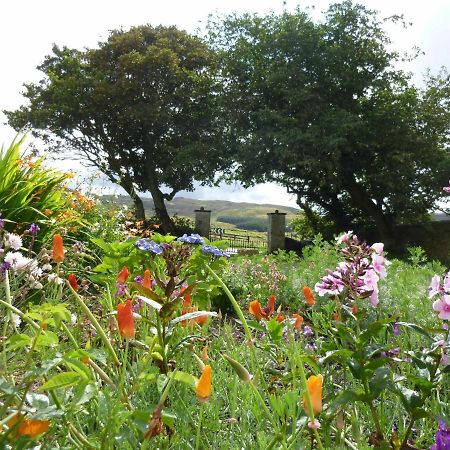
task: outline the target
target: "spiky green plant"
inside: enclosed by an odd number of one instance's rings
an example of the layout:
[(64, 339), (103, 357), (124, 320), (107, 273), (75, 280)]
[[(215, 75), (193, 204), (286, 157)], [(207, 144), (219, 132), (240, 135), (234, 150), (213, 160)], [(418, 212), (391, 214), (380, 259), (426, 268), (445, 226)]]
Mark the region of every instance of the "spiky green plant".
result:
[(10, 231), (14, 230), (18, 232), (22, 231), (33, 222), (38, 224), (42, 231), (47, 231), (57, 217), (69, 207), (70, 199), (67, 188), (63, 185), (68, 175), (52, 169), (44, 167), (44, 157), (33, 160), (29, 158), (22, 159), (22, 149), (25, 137), (24, 136), (13, 141), (8, 148), (2, 147), (0, 151), (0, 211), (5, 222), (5, 228)]

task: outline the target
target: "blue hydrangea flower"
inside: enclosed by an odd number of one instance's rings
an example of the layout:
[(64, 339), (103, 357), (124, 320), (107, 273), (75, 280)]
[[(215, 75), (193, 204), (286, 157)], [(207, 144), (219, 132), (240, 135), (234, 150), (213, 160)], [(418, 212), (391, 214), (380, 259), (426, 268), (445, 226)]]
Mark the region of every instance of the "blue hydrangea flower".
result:
[(192, 244), (199, 244), (203, 245), (204, 243), (204, 239), (198, 234), (192, 233), (194, 234), (189, 235), (185, 234), (182, 236), (177, 238), (177, 241)]
[(136, 244), (139, 249), (142, 250), (148, 251), (158, 255), (162, 253), (163, 249), (162, 245), (158, 244), (153, 241), (148, 239), (149, 238), (143, 238), (138, 240)]
[(214, 246), (206, 245), (204, 245), (201, 250), (202, 252), (203, 253), (207, 255), (211, 255), (215, 257), (229, 257), (230, 253), (220, 249)]

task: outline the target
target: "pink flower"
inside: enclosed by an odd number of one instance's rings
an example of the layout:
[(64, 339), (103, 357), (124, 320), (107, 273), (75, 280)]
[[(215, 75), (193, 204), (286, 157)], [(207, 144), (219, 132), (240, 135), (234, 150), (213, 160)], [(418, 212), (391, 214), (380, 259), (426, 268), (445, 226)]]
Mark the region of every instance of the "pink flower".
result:
[(384, 249), (384, 244), (382, 243), (375, 243), (371, 246), (371, 250), (372, 249), (380, 256)]
[(388, 263), (388, 262), (383, 256), (379, 255), (374, 255), (372, 258), (373, 267), (375, 271), (379, 274), (380, 278), (383, 279), (387, 276), (386, 267), (385, 267)]
[(364, 288), (368, 291), (372, 291), (369, 297), (369, 301), (375, 308), (379, 302), (378, 295), (379, 291), (378, 286), (379, 277), (375, 271), (375, 270), (371, 269), (366, 271), (362, 278), (364, 282)]
[(449, 186), (447, 186), (443, 187), (443, 191), (447, 193), (450, 193), (450, 180), (449, 182)]
[(439, 313), (438, 317), (443, 320), (450, 320), (450, 295), (442, 295), (440, 299), (436, 300), (433, 304), (433, 310), (437, 311)]
[(354, 231), (350, 230), (340, 236), (336, 238), (337, 243), (345, 243), (349, 242), (349, 240), (352, 235), (353, 232)]
[(435, 295), (440, 293), (441, 291), (440, 278), (438, 275), (434, 275), (432, 278), (431, 283), (429, 287), (429, 291), (428, 296), (430, 299), (434, 297)]

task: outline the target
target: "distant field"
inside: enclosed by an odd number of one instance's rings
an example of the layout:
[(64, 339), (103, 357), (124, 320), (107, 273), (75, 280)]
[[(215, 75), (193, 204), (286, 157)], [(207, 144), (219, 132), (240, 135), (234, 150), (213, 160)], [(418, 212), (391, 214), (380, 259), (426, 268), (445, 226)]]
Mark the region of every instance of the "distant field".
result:
[[(260, 204), (240, 202), (235, 202), (219, 200), (201, 200), (179, 197), (171, 201), (166, 203), (169, 214), (187, 217), (194, 219), (195, 215), (194, 211), (203, 207), (208, 210), (211, 210), (211, 226), (223, 228), (228, 232), (235, 233), (233, 232), (242, 233), (242, 230), (248, 230), (258, 232), (262, 232), (266, 231), (267, 221), (267, 214), (278, 210), (287, 214), (286, 219), (286, 225), (290, 222), (298, 210), (294, 208), (270, 204)], [(131, 199), (127, 196), (120, 196), (117, 198), (110, 196), (104, 196), (105, 199), (112, 200), (120, 204), (132, 205)], [(144, 205), (147, 215), (153, 215), (153, 203), (151, 199), (147, 198), (143, 198)]]

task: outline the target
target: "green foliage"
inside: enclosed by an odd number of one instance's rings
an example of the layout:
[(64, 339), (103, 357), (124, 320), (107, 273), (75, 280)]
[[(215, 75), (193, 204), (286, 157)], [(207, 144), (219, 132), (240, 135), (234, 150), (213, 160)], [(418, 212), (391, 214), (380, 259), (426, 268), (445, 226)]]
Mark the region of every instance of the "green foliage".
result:
[[(450, 159), (448, 154), (450, 81), (446, 73), (426, 79), (426, 88), (420, 89), (412, 84), (409, 76), (395, 67), (400, 55), (391, 49), (389, 36), (385, 33), (385, 21), (362, 5), (344, 1), (330, 6), (320, 21), (298, 8), (294, 13), (232, 16), (210, 20), (209, 37), (219, 56), (223, 106), (229, 120), (229, 134), (234, 143), (236, 170), (233, 176), (248, 185), (263, 181), (277, 182), (297, 196), (299, 205), (312, 220), (316, 211), (336, 224), (335, 231), (367, 226), (377, 229), (384, 242), (392, 241), (394, 225), (428, 219), (427, 213), (442, 195), (442, 187), (448, 178)], [(393, 23), (402, 20), (398, 15), (390, 18)], [(317, 232), (321, 224), (311, 223)]]
[(44, 158), (35, 159), (28, 157), (22, 157), (22, 148), (25, 137), (13, 142), (8, 148), (2, 148), (0, 152), (0, 211), (5, 222), (5, 228), (10, 231), (23, 232), (32, 223), (38, 224), (44, 234), (57, 225), (62, 226), (72, 226), (78, 221), (72, 216), (66, 219), (63, 213), (69, 209), (70, 199), (69, 192), (64, 184), (67, 179), (67, 175), (44, 167)]
[(267, 218), (248, 217), (242, 216), (237, 216), (221, 215), (217, 217), (217, 221), (222, 222), (228, 223), (232, 224), (241, 229), (245, 230), (258, 231), (263, 232), (267, 231)]
[[(68, 150), (100, 170), (112, 181), (122, 186), (135, 202), (139, 219), (143, 218), (142, 204), (136, 192), (150, 192), (155, 204), (155, 211), (165, 231), (174, 231), (163, 202), (182, 190), (193, 190), (193, 178), (205, 181), (212, 179), (222, 160), (222, 153), (218, 152), (217, 129), (221, 128), (220, 121), (215, 112), (214, 80), (210, 73), (214, 62), (214, 55), (203, 40), (173, 27), (144, 25), (125, 30), (112, 30), (105, 41), (96, 48), (81, 51), (64, 47), (53, 46), (53, 55), (47, 56), (40, 68), (44, 78), (38, 83), (26, 85), (25, 97), (30, 104), (7, 114), (9, 123), (16, 128), (28, 127), (51, 144), (54, 151)], [(163, 186), (171, 189), (169, 193), (162, 193)]]

